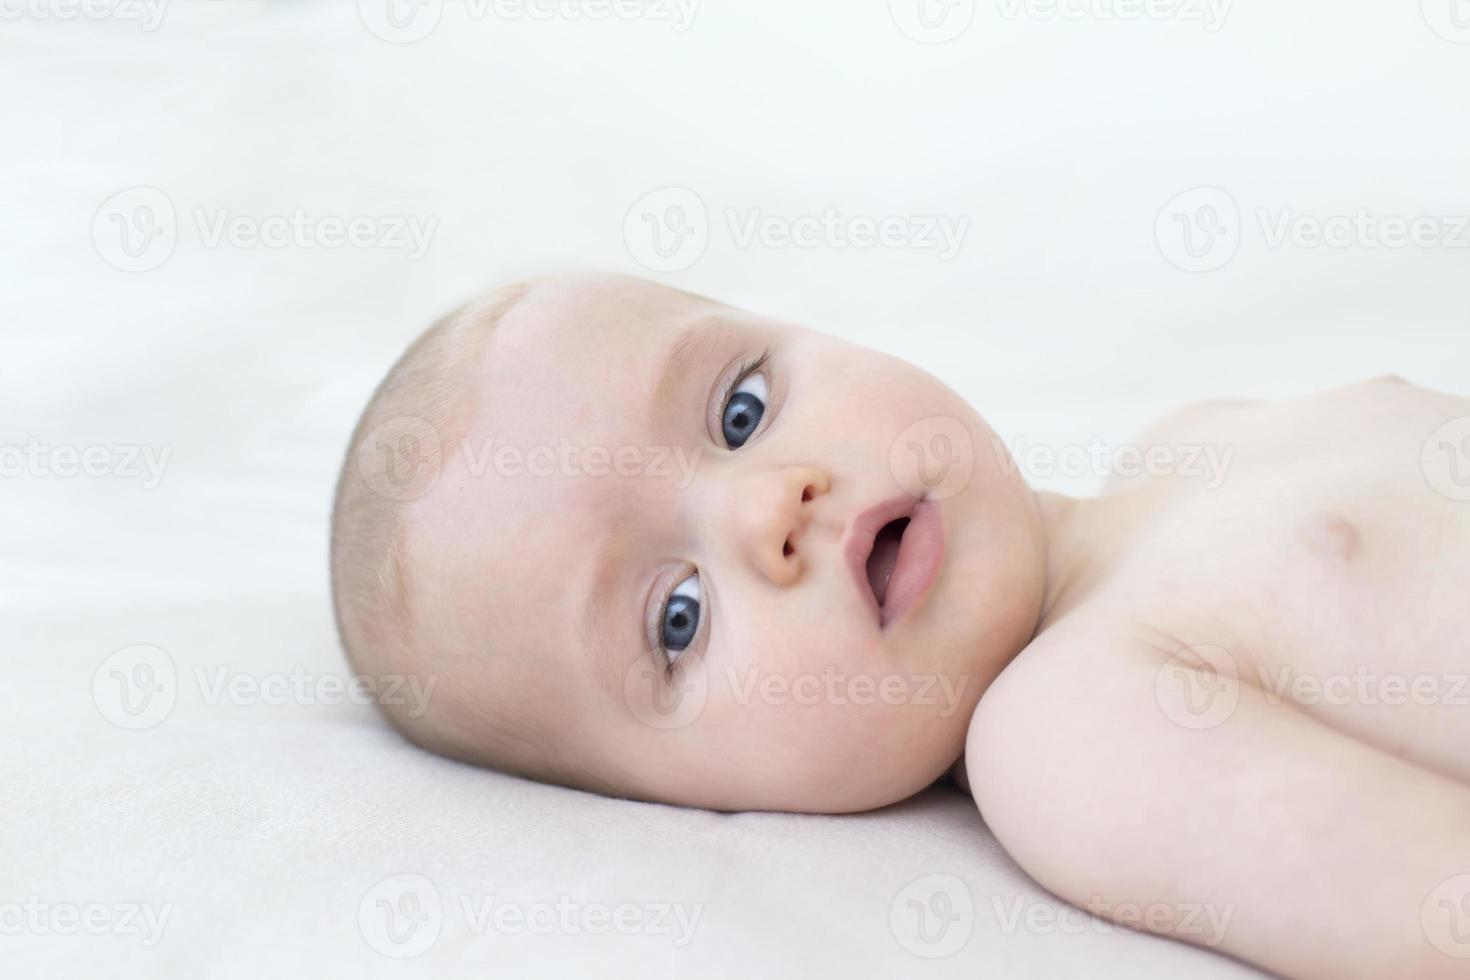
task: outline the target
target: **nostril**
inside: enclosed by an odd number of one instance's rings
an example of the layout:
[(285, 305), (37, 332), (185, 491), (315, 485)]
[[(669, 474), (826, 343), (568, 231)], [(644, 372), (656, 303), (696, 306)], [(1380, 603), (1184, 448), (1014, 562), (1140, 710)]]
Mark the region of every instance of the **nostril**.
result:
[(783, 544), (783, 557), (789, 557), (794, 551), (794, 550), (788, 538)]
[(812, 499), (812, 491), (810, 486), (808, 486), (803, 488), (802, 501), (803, 503), (808, 502)]

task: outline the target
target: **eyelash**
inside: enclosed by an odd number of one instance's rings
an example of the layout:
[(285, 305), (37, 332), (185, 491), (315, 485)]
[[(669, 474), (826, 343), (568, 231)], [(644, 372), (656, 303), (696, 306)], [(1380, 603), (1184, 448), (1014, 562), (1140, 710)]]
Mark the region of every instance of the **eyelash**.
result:
[[(662, 639), (662, 626), (667, 613), (667, 606), (675, 590), (691, 574), (698, 574), (699, 570), (694, 568), (670, 580), (655, 606), (657, 617), (654, 627), (654, 650), (663, 665), (666, 676), (671, 678), (676, 677), (684, 658), (682, 654), (676, 661), (671, 659)], [(726, 385), (720, 399), (719, 419), (723, 419), (730, 401), (741, 384), (768, 364), (772, 353), (769, 347), (757, 356), (745, 362)], [(702, 606), (701, 617), (705, 613)]]
[(721, 397), (717, 419), (722, 420), (731, 400), (739, 386), (751, 376), (757, 373), (770, 362), (771, 350), (767, 347), (761, 354), (744, 364), (726, 385)]

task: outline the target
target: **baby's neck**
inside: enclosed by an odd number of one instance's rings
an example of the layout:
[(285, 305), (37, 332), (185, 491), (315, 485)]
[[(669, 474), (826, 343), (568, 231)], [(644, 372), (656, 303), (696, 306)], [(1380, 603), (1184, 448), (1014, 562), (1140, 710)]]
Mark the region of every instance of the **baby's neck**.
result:
[(1044, 596), (1036, 630), (1039, 634), (1084, 599), (1107, 568), (1119, 559), (1142, 526), (1159, 508), (1158, 496), (1145, 485), (1112, 491), (1103, 496), (1088, 498), (1073, 498), (1047, 491), (1037, 491), (1035, 495), (1044, 535), (1046, 552), (1046, 579)]

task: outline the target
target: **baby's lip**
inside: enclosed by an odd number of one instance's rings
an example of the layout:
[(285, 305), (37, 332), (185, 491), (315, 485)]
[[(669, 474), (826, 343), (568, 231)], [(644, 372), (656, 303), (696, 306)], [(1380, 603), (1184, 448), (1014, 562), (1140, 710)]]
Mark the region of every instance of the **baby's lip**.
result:
[(873, 550), (877, 534), (887, 524), (898, 519), (910, 517), (922, 499), (907, 493), (903, 493), (862, 511), (853, 519), (843, 545), (843, 555), (863, 600), (868, 606), (876, 623), (882, 624), (882, 614), (867, 573), (867, 561)]

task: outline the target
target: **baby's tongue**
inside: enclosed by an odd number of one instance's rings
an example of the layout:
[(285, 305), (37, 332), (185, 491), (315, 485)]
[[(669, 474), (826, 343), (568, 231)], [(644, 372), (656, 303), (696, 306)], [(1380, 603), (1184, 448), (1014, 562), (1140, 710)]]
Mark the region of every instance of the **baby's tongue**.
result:
[(875, 540), (874, 548), (867, 561), (866, 567), (869, 583), (880, 607), (885, 601), (887, 588), (895, 566), (901, 542), (902, 530), (899, 522), (894, 522), (881, 529)]

